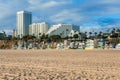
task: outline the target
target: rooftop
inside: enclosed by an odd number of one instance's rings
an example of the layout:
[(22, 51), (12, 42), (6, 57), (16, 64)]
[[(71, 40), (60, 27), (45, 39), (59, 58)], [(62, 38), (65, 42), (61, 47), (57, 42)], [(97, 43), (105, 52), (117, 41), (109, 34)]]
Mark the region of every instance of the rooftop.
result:
[(17, 14), (23, 13), (27, 13), (32, 14), (32, 12), (26, 11), (18, 11)]

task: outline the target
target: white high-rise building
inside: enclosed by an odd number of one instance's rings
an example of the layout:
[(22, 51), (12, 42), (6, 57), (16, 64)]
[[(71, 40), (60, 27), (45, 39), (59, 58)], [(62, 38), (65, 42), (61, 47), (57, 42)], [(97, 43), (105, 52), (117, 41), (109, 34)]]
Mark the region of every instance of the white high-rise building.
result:
[(75, 31), (79, 31), (79, 26), (78, 26), (71, 24), (56, 24), (58, 25), (53, 25), (49, 30), (47, 33), (49, 36), (54, 35), (59, 35), (63, 38), (67, 37), (68, 35), (69, 37), (70, 32), (74, 30)]
[(49, 28), (49, 24), (45, 22), (41, 22), (43, 23), (34, 23), (29, 26), (29, 35), (33, 35), (37, 37), (38, 39), (40, 35), (45, 34), (47, 33), (45, 32), (47, 32)]
[(29, 34), (29, 26), (32, 22), (32, 13), (27, 11), (20, 11), (18, 12), (17, 13), (17, 36), (21, 37), (20, 38), (24, 36)]

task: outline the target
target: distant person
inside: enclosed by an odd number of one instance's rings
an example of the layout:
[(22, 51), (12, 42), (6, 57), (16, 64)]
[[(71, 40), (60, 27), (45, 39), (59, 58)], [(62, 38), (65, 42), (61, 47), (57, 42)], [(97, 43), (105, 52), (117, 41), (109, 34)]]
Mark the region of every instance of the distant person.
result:
[(85, 49), (85, 42), (83, 40), (82, 45), (82, 49)]
[(70, 48), (73, 49), (75, 48), (75, 42), (73, 40), (70, 44)]
[(110, 47), (110, 42), (108, 40), (106, 43), (107, 45), (107, 49), (111, 48)]

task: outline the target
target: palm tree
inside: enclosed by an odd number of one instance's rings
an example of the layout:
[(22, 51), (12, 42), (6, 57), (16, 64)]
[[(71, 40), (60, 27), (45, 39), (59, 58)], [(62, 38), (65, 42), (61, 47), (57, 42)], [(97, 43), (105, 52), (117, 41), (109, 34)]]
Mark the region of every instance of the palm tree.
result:
[(102, 38), (102, 32), (100, 31), (98, 35), (99, 38)]
[(41, 33), (39, 33), (39, 38), (40, 40)]
[(115, 33), (115, 28), (113, 28), (111, 32), (113, 36)]
[(79, 31), (80, 41), (82, 37), (82, 33), (80, 32)]
[(69, 29), (66, 29), (66, 37), (67, 35), (67, 31), (68, 33)]
[(45, 39), (48, 40), (49, 39), (48, 35), (49, 34), (45, 35)]
[(85, 32), (85, 36), (87, 37), (87, 32)]
[(22, 40), (23, 36), (22, 33), (20, 37)]
[(34, 32), (33, 35), (34, 36), (35, 36)]
[(85, 32), (84, 35), (85, 41), (87, 37), (87, 32)]
[(63, 30), (62, 35), (61, 37), (65, 35), (64, 33), (65, 33)]
[(92, 32), (89, 32), (90, 37), (88, 38), (92, 38), (91, 37)]
[(111, 32), (111, 38), (117, 38), (118, 36), (116, 32), (117, 31), (114, 27)]
[(62, 33), (60, 33), (60, 36), (62, 36)]
[(20, 39), (20, 35), (18, 35), (17, 37), (18, 41)]
[(41, 37), (43, 39), (45, 39), (45, 33), (43, 33)]
[(97, 32), (94, 32), (94, 35), (96, 39)]
[(75, 40), (79, 37), (78, 34), (74, 34), (74, 36), (73, 36)]
[(120, 29), (117, 29), (116, 31), (118, 34), (118, 39), (120, 36)]

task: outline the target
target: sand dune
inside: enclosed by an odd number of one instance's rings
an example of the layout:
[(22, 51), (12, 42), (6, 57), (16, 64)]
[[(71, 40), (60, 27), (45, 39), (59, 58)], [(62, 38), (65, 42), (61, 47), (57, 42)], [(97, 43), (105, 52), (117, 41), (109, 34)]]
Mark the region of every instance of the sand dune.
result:
[(71, 50), (0, 50), (0, 80), (120, 80), (120, 51), (118, 50), (95, 50), (89, 51)]

